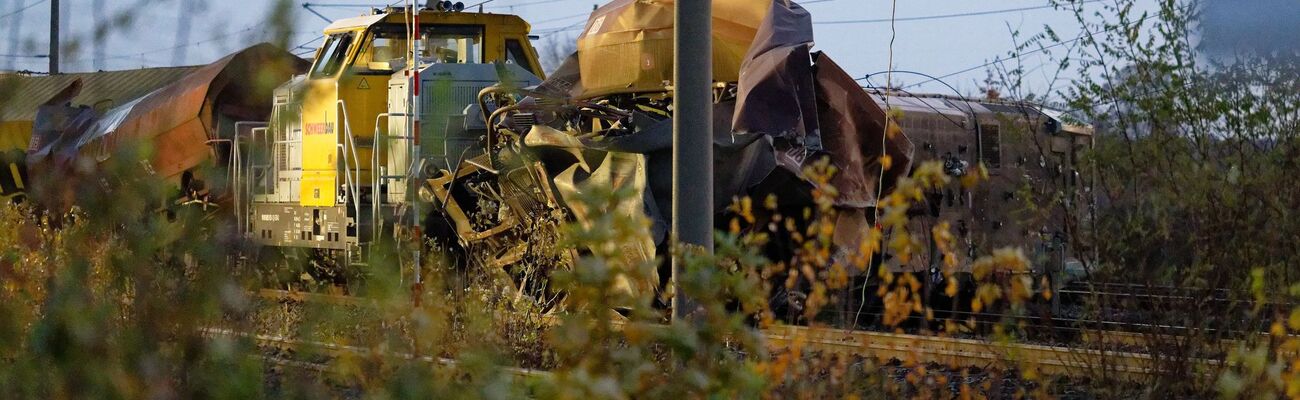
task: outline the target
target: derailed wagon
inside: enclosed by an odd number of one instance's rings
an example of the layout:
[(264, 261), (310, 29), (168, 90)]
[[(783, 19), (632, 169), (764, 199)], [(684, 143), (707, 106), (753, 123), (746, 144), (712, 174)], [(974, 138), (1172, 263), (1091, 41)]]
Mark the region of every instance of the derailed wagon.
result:
[[(623, 253), (633, 261), (663, 259), (670, 246), (673, 1), (617, 0), (594, 11), (579, 38), (579, 50), (546, 80), (528, 39), (528, 24), (516, 16), (468, 12), (439, 3), (436, 9), (378, 9), (365, 16), (337, 21), (326, 29), (326, 39), (308, 70), (248, 107), (198, 108), (198, 123), (181, 119), (193, 111), (151, 118), (169, 107), (160, 92), (118, 112), (135, 128), (113, 130), (179, 146), (148, 165), (182, 186), (185, 196), (207, 198), (205, 177), (193, 175), (194, 166), (209, 159), (228, 166), (229, 191), (219, 190), (217, 202), (234, 213), (236, 230), (263, 255), (290, 255), (328, 266), (316, 278), (346, 280), (353, 273), (390, 273), (366, 257), (379, 244), (394, 244), (404, 265), (420, 266), (431, 250), (447, 252), (460, 268), (470, 268), (540, 300), (553, 297), (546, 285), (547, 270), (563, 268), (585, 249), (559, 249), (555, 241), (560, 224), (590, 221), (592, 214), (574, 199), (592, 185), (630, 189), (637, 196), (614, 212), (643, 215), (652, 223)], [(862, 257), (860, 246), (873, 224), (877, 201), (911, 171), (915, 158), (939, 158), (954, 165), (949, 174), (958, 177), (974, 164), (989, 162), (988, 120), (974, 112), (956, 129), (926, 131), (912, 122), (928, 120), (914, 112), (888, 118), (885, 102), (865, 90), (827, 55), (812, 50), (811, 16), (798, 4), (781, 0), (720, 0), (714, 2), (714, 182), (718, 229), (729, 230), (729, 206), (738, 199), (773, 200), (771, 209), (802, 225), (821, 200), (833, 207), (832, 255), (824, 263)], [(959, 200), (977, 233), (995, 229), (975, 225), (1006, 209), (970, 208), (971, 193), (935, 197), (939, 205)], [(199, 99), (245, 99), (254, 92), (203, 89), (196, 84), (167, 89)], [(786, 261), (796, 253), (788, 236), (776, 236), (762, 251), (775, 262)], [(875, 251), (870, 263), (913, 272), (934, 272), (933, 264), (891, 262)], [(626, 290), (655, 291), (663, 282), (626, 282)], [(402, 278), (419, 282), (420, 267), (401, 270)], [(1030, 124), (1046, 124), (1054, 119), (1034, 110)], [(970, 252), (987, 251), (991, 242), (971, 241)], [(81, 158), (104, 146), (74, 146)], [(215, 72), (217, 87), (223, 88), (232, 75)], [(75, 142), (106, 143), (95, 133)], [(778, 303), (799, 293), (777, 293)]]
[[(1078, 165), (1081, 151), (1090, 144), (1090, 131), (1085, 126), (1063, 123), (1058, 113), (1032, 104), (1012, 101), (867, 91), (826, 54), (813, 51), (811, 17), (801, 6), (786, 1), (714, 1), (714, 196), (719, 231), (730, 230), (730, 204), (745, 197), (757, 202), (775, 198), (776, 206), (764, 212), (808, 223), (808, 210), (817, 210), (817, 192), (832, 192), (831, 257), (822, 266), (868, 258), (868, 268), (847, 269), (853, 280), (849, 290), (875, 285), (871, 272), (876, 266), (920, 275), (926, 295), (938, 295), (944, 279), (930, 229), (939, 221), (952, 221), (960, 246), (957, 273), (964, 279), (976, 257), (1004, 246), (1026, 247), (1033, 256), (1032, 277), (1061, 273), (1072, 258), (1059, 244), (1078, 229), (1076, 216), (1062, 215), (1041, 198), (1085, 202), (1086, 183)], [(570, 204), (584, 184), (628, 187), (638, 194), (634, 204), (618, 212), (637, 212), (652, 220), (651, 228), (626, 255), (646, 260), (667, 255), (671, 217), (672, 43), (672, 1), (614, 1), (594, 11), (578, 40), (578, 50), (537, 88), (498, 88), (481, 94), (482, 117), (487, 123), (487, 153), (455, 172), (427, 180), (425, 190), (438, 194), (455, 193), (459, 176), (493, 175), (494, 162), (517, 160), (516, 168), (534, 169), (549, 203)], [(931, 250), (906, 260), (890, 260), (892, 253), (861, 254), (875, 218), (878, 198), (890, 193), (899, 178), (910, 175), (916, 159), (943, 161), (945, 174), (959, 179), (983, 165), (992, 180), (975, 188), (935, 189), (910, 212), (912, 229)], [(774, 229), (775, 238), (762, 251), (775, 262), (792, 262), (791, 229)], [(459, 222), (470, 219), (464, 197), (434, 195), (435, 211), (452, 210), (443, 220)], [(793, 287), (774, 285), (776, 306), (804, 297), (798, 284)], [(491, 261), (496, 268), (509, 268), (524, 253), (515, 250)], [(463, 225), (443, 240), (471, 244)], [(1036, 201), (1049, 210), (1030, 216), (1025, 203)], [(585, 210), (566, 210), (581, 222)], [(769, 230), (766, 226), (750, 226), (742, 229)], [(946, 103), (942, 110), (925, 102)], [(814, 176), (831, 168), (829, 176)]]
[[(482, 120), (486, 121), (485, 152), (425, 180), (423, 189), (434, 202), (435, 221), (449, 221), (446, 227), (426, 229), (439, 240), (460, 245), (466, 252), (482, 254), (493, 268), (511, 269), (525, 252), (480, 245), (488, 232), (511, 232), (510, 225), (526, 231), (526, 211), (497, 225), (470, 228), (476, 213), (498, 214), (501, 209), (520, 210), (518, 203), (571, 204), (586, 184), (627, 188), (635, 192), (634, 201), (617, 212), (641, 213), (651, 221), (650, 228), (623, 254), (644, 261), (666, 256), (670, 244), (672, 117), (672, 1), (614, 1), (595, 10), (578, 40), (578, 50), (536, 88), (498, 86), (483, 91), (479, 100)], [(905, 134), (887, 134), (885, 111), (826, 54), (812, 51), (811, 16), (798, 4), (765, 0), (714, 1), (714, 127), (715, 213), (725, 214), (733, 201), (743, 198), (764, 199), (774, 195), (778, 208), (794, 218), (815, 207), (813, 191), (832, 185), (839, 194), (831, 200), (839, 210), (833, 240), (845, 258), (864, 237), (877, 196), (908, 172), (914, 149)], [(502, 192), (517, 183), (510, 174), (532, 177), (528, 184), (543, 186), (542, 197), (522, 202), (491, 194), (486, 207), (482, 197), (455, 194), (492, 192), (470, 188), (495, 181)], [(827, 162), (838, 171), (826, 180), (808, 174), (817, 162)], [(775, 259), (790, 256), (788, 244), (777, 240), (765, 251)], [(567, 207), (564, 212), (581, 223), (589, 211)], [(643, 282), (630, 289), (650, 290), (659, 282)], [(882, 168), (881, 155), (891, 160), (890, 168)], [(726, 217), (718, 219), (720, 229), (727, 229)]]
[[(178, 199), (150, 199), (159, 202), (195, 202), (213, 205), (229, 202), (233, 193), (224, 189), (231, 142), (242, 126), (236, 121), (265, 118), (269, 113), (269, 95), (276, 82), (286, 79), (306, 67), (302, 60), (269, 44), (259, 44), (232, 54), (210, 64), (177, 70), (155, 89), (135, 98), (119, 99), (101, 99), (93, 93), (87, 99), (80, 96), (87, 81), (100, 86), (99, 92), (123, 93), (127, 91), (102, 89), (106, 86), (122, 87), (132, 82), (75, 77), (62, 84), (36, 108), (31, 137), (25, 153), (25, 167), (30, 180), (26, 186), (31, 198), (44, 207), (60, 213), (76, 204), (76, 192), (84, 190), (103, 190), (102, 174), (111, 161), (139, 165), (138, 173), (170, 183), (178, 189)], [(142, 146), (151, 150), (145, 159), (112, 160), (126, 146)], [(78, 104), (88, 100), (97, 104)]]

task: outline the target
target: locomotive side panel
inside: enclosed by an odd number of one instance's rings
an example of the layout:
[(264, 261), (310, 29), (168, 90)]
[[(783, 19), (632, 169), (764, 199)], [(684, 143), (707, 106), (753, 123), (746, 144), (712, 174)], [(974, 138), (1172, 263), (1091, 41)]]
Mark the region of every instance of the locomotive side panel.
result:
[[(1036, 273), (1065, 263), (1070, 256), (1059, 252), (1072, 227), (1060, 206), (1062, 201), (1083, 201), (1081, 174), (1076, 169), (1078, 153), (1090, 142), (1082, 132), (1061, 130), (1061, 122), (1045, 114), (1036, 106), (1010, 102), (922, 95), (918, 96), (890, 96), (890, 106), (902, 111), (901, 123), (905, 133), (916, 143), (918, 163), (931, 160), (943, 162), (945, 172), (955, 181), (947, 187), (927, 193), (925, 200), (914, 208), (909, 230), (924, 237), (925, 250), (905, 264), (891, 263), (894, 271), (927, 272), (937, 280), (943, 267), (942, 258), (931, 237), (931, 230), (941, 222), (947, 222), (956, 242), (953, 249), (957, 258), (957, 272), (969, 272), (970, 263), (998, 248), (1017, 247), (1024, 249)], [(980, 165), (987, 169), (990, 178), (969, 190), (954, 182)]]

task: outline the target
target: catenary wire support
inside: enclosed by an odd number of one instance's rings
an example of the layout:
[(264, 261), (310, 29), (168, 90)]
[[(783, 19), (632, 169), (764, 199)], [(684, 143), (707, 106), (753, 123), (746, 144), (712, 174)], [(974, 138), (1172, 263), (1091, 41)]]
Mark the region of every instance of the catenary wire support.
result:
[[(409, 119), (409, 128), (407, 136), (411, 138), (409, 153), (413, 160), (420, 160), (412, 165), (420, 165), (422, 161), (420, 138), (421, 124), (420, 78), (419, 73), (421, 65), (420, 46), (422, 38), (419, 19), (420, 13), (420, 5), (418, 0), (412, 2), (407, 10), (410, 16), (408, 33), (411, 50), (409, 83), (408, 87), (410, 99), (408, 112), (412, 115)], [(413, 274), (413, 284), (416, 291), (415, 297), (418, 306), (422, 286), (422, 278), (421, 274), (423, 237), (419, 207), (419, 200), (409, 202), (412, 206), (414, 234), (413, 257), (414, 261)], [(418, 178), (420, 174), (420, 169), (416, 169), (412, 174), (412, 178)], [(418, 183), (418, 179), (408, 179), (408, 183)], [(407, 190), (409, 197), (415, 191)]]
[(713, 250), (713, 177), (712, 58), (711, 0), (684, 0), (676, 2), (674, 30), (674, 79), (673, 158), (672, 239), (686, 251), (672, 257), (673, 319), (680, 319), (693, 313), (695, 305), (683, 292), (680, 280), (686, 266), (685, 252), (695, 252), (699, 255), (711, 255)]
[(60, 6), (60, 0), (51, 0), (50, 34), (48, 58), (49, 64), (48, 70), (50, 75), (56, 75), (60, 73)]

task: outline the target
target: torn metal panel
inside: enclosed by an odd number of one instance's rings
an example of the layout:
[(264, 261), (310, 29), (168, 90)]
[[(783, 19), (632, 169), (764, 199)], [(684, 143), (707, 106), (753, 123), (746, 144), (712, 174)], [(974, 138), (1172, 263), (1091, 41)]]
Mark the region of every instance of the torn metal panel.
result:
[[(839, 257), (851, 256), (871, 228), (870, 216), (880, 193), (890, 192), (898, 179), (911, 171), (912, 144), (893, 124), (887, 129), (886, 113), (856, 82), (827, 56), (813, 52), (812, 21), (806, 9), (785, 0), (719, 0), (714, 2), (714, 184), (712, 188), (715, 212), (724, 214), (733, 200), (747, 196), (758, 200), (774, 194), (780, 212), (800, 213), (815, 206), (815, 188), (829, 182), (804, 174), (808, 167), (825, 158), (839, 171), (829, 181), (839, 194), (832, 202), (839, 212), (833, 239)], [(495, 137), (518, 138), (524, 156), (537, 158), (564, 199), (571, 200), (586, 184), (620, 186), (603, 171), (618, 171), (625, 186), (632, 181), (640, 196), (628, 206), (612, 212), (639, 213), (652, 221), (647, 239), (638, 250), (625, 252), (634, 259), (648, 261), (666, 246), (672, 209), (672, 136), (673, 98), (666, 85), (671, 85), (672, 2), (661, 0), (616, 0), (594, 12), (574, 54), (535, 90), (518, 90), (526, 98), (511, 106), (505, 118), (491, 120), (489, 130), (506, 130)], [(590, 210), (572, 210), (577, 223), (584, 223), (594, 215)], [(881, 174), (883, 155), (892, 159), (891, 168)], [(635, 167), (616, 161), (636, 159)], [(734, 21), (747, 14), (753, 18)], [(729, 7), (737, 11), (718, 12)]]
[(814, 151), (821, 151), (820, 131), (817, 119), (817, 107), (810, 52), (813, 41), (811, 15), (796, 3), (788, 7), (774, 1), (769, 4), (771, 10), (756, 33), (756, 37), (742, 64), (742, 72), (738, 78), (736, 111), (730, 125), (734, 134), (739, 137), (762, 135), (793, 141), (795, 145)]
[[(820, 53), (816, 58), (818, 114), (826, 149), (833, 164), (840, 170), (829, 182), (840, 192), (835, 204), (843, 207), (860, 208), (876, 207), (877, 193), (889, 193), (898, 179), (910, 173), (913, 150), (912, 142), (893, 122), (889, 122), (896, 134), (887, 134), (885, 111), (858, 85), (856, 81), (826, 55)], [(887, 155), (892, 159), (891, 168), (882, 171), (881, 155)]]
[[(636, 93), (664, 91), (673, 78), (673, 52), (674, 0), (613, 0), (593, 12), (578, 39), (578, 56), (583, 88), (581, 98), (621, 93)], [(771, 0), (713, 0), (713, 72), (715, 81), (734, 82), (740, 76), (741, 63), (770, 7)]]
[[(886, 136), (884, 110), (826, 55), (811, 53), (813, 34), (810, 14), (799, 5), (781, 0), (715, 1), (715, 6), (740, 10), (719, 18), (752, 15), (757, 17), (739, 24), (728, 23), (715, 25), (715, 39), (726, 37), (723, 46), (745, 44), (745, 51), (722, 54), (715, 48), (715, 60), (738, 69), (732, 74), (715, 72), (715, 80), (720, 84), (715, 105), (715, 210), (723, 211), (734, 198), (748, 195), (779, 168), (785, 171), (779, 182), (792, 175), (809, 185), (784, 184), (772, 191), (779, 196), (805, 200), (816, 180), (803, 174), (806, 167), (826, 156), (840, 172), (830, 181), (841, 195), (833, 203), (838, 207), (859, 210), (876, 206), (877, 192), (888, 192), (898, 178), (910, 172), (912, 145), (904, 135)], [(670, 62), (662, 72), (657, 63), (630, 64), (639, 60), (612, 49), (625, 47), (655, 57), (657, 46), (671, 45), (671, 2), (648, 0), (617, 0), (595, 11), (576, 52), (532, 93), (544, 98), (526, 101), (533, 111), (552, 116), (550, 126), (523, 127), (523, 142), (530, 147), (564, 148), (585, 169), (589, 151), (646, 154), (647, 188), (658, 213), (647, 212), (657, 230), (666, 230), (671, 196), (671, 97), (664, 93), (662, 78), (671, 76)], [(626, 115), (584, 119), (588, 109), (600, 115), (613, 106)], [(881, 177), (882, 153), (892, 158), (892, 168)], [(852, 213), (864, 221), (845, 226), (866, 226), (865, 212)]]
[[(657, 208), (647, 187), (646, 156), (640, 154), (611, 152), (606, 153), (595, 170), (581, 170), (576, 164), (556, 175), (553, 180), (558, 193), (568, 205), (577, 223), (590, 228), (591, 221), (599, 214), (614, 212), (625, 215), (647, 214), (652, 216), (657, 214)], [(636, 195), (629, 200), (618, 204), (615, 210), (596, 210), (588, 209), (577, 198), (582, 195), (583, 189), (587, 185), (611, 188), (615, 190), (632, 190)], [(660, 232), (650, 231), (643, 235), (625, 240), (620, 253), (623, 257), (626, 265), (635, 265), (656, 258), (656, 244), (662, 237), (657, 238), (652, 235)], [(621, 274), (616, 278), (615, 289), (627, 293), (652, 293), (659, 277), (653, 275), (651, 281), (633, 282)]]
[(551, 97), (560, 98), (580, 98), (585, 91), (582, 85), (582, 71), (579, 65), (578, 53), (575, 52), (567, 57), (536, 89), (537, 92)]
[[(72, 107), (71, 100), (81, 88), (81, 80), (76, 80), (40, 108), (34, 125), (32, 142), (28, 148), (27, 161), (31, 167), (33, 180), (49, 184), (71, 182), (74, 164), (85, 166), (106, 162), (124, 143), (141, 142), (152, 145), (151, 159), (145, 164), (146, 172), (173, 181), (179, 181), (182, 173), (213, 159), (216, 154), (210, 140), (227, 139), (233, 127), (220, 128), (222, 119), (266, 118), (273, 86), (306, 69), (307, 62), (268, 44), (259, 44), (194, 70), (167, 85), (100, 114), (88, 106)], [(250, 110), (267, 110), (258, 115), (248, 115)], [(75, 173), (88, 173), (94, 171), (80, 170)], [(89, 165), (78, 160), (92, 161)]]
[[(722, 100), (714, 114), (724, 116), (715, 122), (715, 144), (720, 150), (715, 171), (726, 171), (716, 178), (715, 197), (721, 205), (758, 182), (777, 165), (800, 177), (806, 164), (828, 154), (841, 172), (832, 181), (842, 195), (835, 205), (853, 208), (874, 207), (880, 179), (880, 154), (889, 154), (895, 166), (883, 177), (888, 191), (893, 181), (909, 172), (912, 146), (903, 135), (885, 138), (885, 112), (863, 91), (849, 75), (823, 55), (811, 55), (812, 29), (810, 14), (797, 4), (771, 0), (717, 1), (714, 7), (731, 7), (728, 15), (759, 15), (758, 20), (715, 25), (715, 39), (726, 36), (728, 45), (746, 44), (746, 51), (720, 56), (715, 48), (715, 61), (738, 67), (734, 75), (714, 73), (718, 82), (735, 82), (735, 101)], [(612, 2), (594, 12), (575, 56), (571, 56), (536, 91), (564, 99), (589, 98), (593, 100), (662, 91), (662, 81), (641, 79), (650, 72), (669, 77), (672, 71), (648, 72), (647, 65), (624, 65), (630, 58), (602, 50), (602, 46), (637, 46), (646, 51), (655, 49), (657, 37), (647, 32), (671, 31), (671, 2), (622, 0)], [(595, 131), (582, 140), (586, 149), (646, 153), (670, 148), (670, 135), (646, 135), (648, 122), (635, 116), (631, 122), (637, 133), (610, 135)], [(769, 154), (771, 159), (759, 160), (756, 154)], [(670, 119), (653, 122), (670, 126)], [(617, 91), (609, 82), (619, 81)], [(757, 141), (764, 141), (757, 147), (750, 146)], [(651, 162), (650, 170), (660, 167)]]

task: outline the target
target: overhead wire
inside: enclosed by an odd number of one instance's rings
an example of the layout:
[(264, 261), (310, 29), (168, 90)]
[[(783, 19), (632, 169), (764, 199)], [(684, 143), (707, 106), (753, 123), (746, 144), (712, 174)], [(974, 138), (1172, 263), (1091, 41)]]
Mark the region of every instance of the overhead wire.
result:
[[(870, 79), (871, 76), (887, 73), (897, 73), (917, 75), (937, 81), (948, 88), (958, 97), (965, 97), (956, 88), (941, 79), (936, 78), (929, 74), (908, 70), (898, 70), (893, 70), (882, 71), (866, 75), (861, 78), (857, 78), (854, 80), (864, 80), (871, 84)], [(885, 90), (896, 90), (910, 94), (904, 87), (894, 88), (890, 87), (886, 87)], [(972, 117), (973, 118), (977, 118), (976, 113), (972, 106), (967, 104)], [(954, 122), (956, 124), (960, 127), (961, 125)], [(977, 119), (975, 122), (978, 123)]]
[[(1117, 29), (1122, 26), (1116, 25), (1093, 31), (1086, 28), (1081, 29), (1079, 35), (1072, 39), (1061, 41), (1045, 46), (1003, 57), (995, 57), (994, 60), (953, 72), (935, 77), (931, 77), (926, 80), (902, 86), (901, 88), (905, 88), (916, 87), (934, 81), (940, 81), (947, 78), (975, 70), (1006, 61), (1017, 57), (1044, 52), (1051, 49), (1067, 45), (1082, 40), (1088, 36)], [(1157, 17), (1154, 15), (1147, 15), (1135, 21), (1135, 23), (1141, 23), (1147, 19)]]
[[(867, 19), (826, 21), (815, 21), (814, 24), (828, 25), (843, 24), (851, 24), (888, 23), (930, 20), (978, 16), (1027, 11), (1042, 9), (1053, 8), (1057, 6), (1048, 4), (1048, 5), (1005, 9), (968, 12), (949, 14), (893, 18)], [(1095, 3), (1103, 0), (1084, 0), (1076, 3), (1077, 4)]]
[(110, 57), (106, 57), (106, 59), (127, 59), (144, 55), (185, 47), (195, 46), (211, 42), (238, 34), (253, 31), (259, 27), (256, 25), (251, 25), (241, 30), (229, 32), (222, 34), (210, 37), (206, 39), (188, 43), (173, 46), (165, 48), (160, 48), (143, 52), (131, 54)]
[[(465, 9), (470, 9), (484, 4), (485, 9), (497, 9), (519, 7), (541, 4), (552, 4), (569, 0), (540, 0), (535, 1), (512, 4), (501, 4), (485, 5), (491, 1), (486, 1), (470, 5), (466, 5)], [(303, 4), (304, 6), (319, 7), (344, 8), (374, 8), (375, 4), (357, 3), (316, 3), (308, 2)], [(392, 6), (403, 1), (397, 0), (387, 5)], [(817, 0), (820, 1), (830, 1), (828, 0)]]
[(565, 27), (550, 29), (549, 30), (545, 29), (535, 33), (539, 35), (539, 38), (546, 38), (560, 32), (570, 31), (584, 27), (588, 21), (587, 20), (583, 20), (574, 23)]
[[(128, 59), (140, 57), (147, 55), (176, 49), (182, 47), (198, 46), (239, 34), (252, 31), (258, 29), (260, 24), (254, 24), (243, 29), (224, 33), (193, 42), (161, 48), (153, 49), (136, 53), (126, 54), (108, 57), (104, 57), (107, 60)], [(82, 62), (87, 61), (84, 59), (72, 59), (67, 62)], [(319, 38), (306, 42), (304, 45), (311, 42), (319, 39)]]
[(0, 14), (0, 19), (19, 14), (26, 10), (41, 4), (47, 0), (39, 0), (31, 4), (25, 6), (17, 10), (1, 15)]
[[(949, 115), (941, 111), (928, 102), (922, 100), (920, 102), (940, 116), (958, 128), (965, 129), (965, 126), (961, 123), (952, 119)], [(874, 92), (883, 98), (890, 94), (886, 93), (890, 88), (879, 87), (872, 84), (868, 81), (868, 85), (862, 87), (863, 89), (867, 89)], [(919, 96), (913, 93), (903, 89), (893, 89), (906, 95), (914, 97), (919, 99)]]
[(550, 22), (560, 21), (574, 18), (579, 17), (588, 16), (592, 13), (588, 12), (583, 13), (570, 15), (566, 16), (531, 22), (531, 23), (536, 24), (542, 24)]
[[(332, 23), (333, 21), (316, 11), (311, 9), (310, 7), (371, 7), (371, 5), (363, 4), (324, 4), (304, 2), (302, 4), (303, 8), (320, 18)], [(325, 34), (318, 34), (318, 35), (309, 40), (294, 46), (289, 49), (292, 53), (301, 49), (305, 50), (294, 54), (299, 56), (309, 53), (303, 47), (309, 44), (324, 38)], [(388, 5), (390, 6), (396, 3), (394, 3)], [(316, 49), (311, 49), (309, 50), (313, 51)]]
[[(303, 49), (307, 45), (322, 39), (326, 36), (322, 34), (314, 37), (314, 38), (299, 44), (291, 48), (290, 51), (294, 51), (299, 49)], [(310, 49), (314, 51), (316, 49)]]
[[(887, 140), (891, 130), (891, 108), (888, 96), (882, 96), (885, 103), (885, 121), (880, 143), (881, 154), (878, 159), (881, 166), (877, 182), (877, 190), (874, 206), (872, 208), (873, 217), (870, 223), (879, 224), (880, 215), (879, 208), (884, 186), (884, 176), (886, 168), (887, 150)], [(890, 22), (890, 39), (887, 54), (887, 66), (890, 71), (894, 70), (893, 50), (897, 32), (895, 24)], [(854, 317), (853, 326), (857, 325), (858, 318), (861, 314), (862, 308), (866, 303), (867, 285), (863, 284), (860, 306)], [(891, 0), (891, 20), (896, 19), (897, 0)], [(864, 278), (869, 282), (875, 262), (870, 264)], [(892, 72), (886, 72), (886, 86), (892, 85)]]
[(496, 4), (484, 7), (490, 9), (497, 9), (519, 7), (541, 4), (549, 4), (563, 2), (569, 0), (538, 0), (528, 2), (512, 4)]
[(302, 3), (302, 9), (306, 10), (315, 16), (323, 20), (327, 23), (332, 23), (335, 21), (327, 17), (321, 13), (313, 9), (314, 6), (320, 6), (310, 3)]
[[(873, 222), (878, 221), (879, 215), (879, 200), (883, 193), (883, 177), (885, 173), (886, 166), (884, 161), (888, 156), (886, 150), (887, 138), (890, 133), (890, 124), (892, 121), (889, 98), (885, 95), (884, 99), (885, 105), (885, 125), (881, 140), (881, 155), (880, 157), (881, 169), (877, 183), (876, 207), (873, 208), (874, 215)], [(886, 86), (892, 86), (894, 47), (897, 34), (895, 22), (897, 7), (897, 0), (891, 0), (891, 6), (890, 39), (888, 46), (887, 59), (888, 72), (886, 72)]]
[(916, 87), (934, 81), (939, 81), (957, 75), (972, 71), (1009, 60), (1016, 57), (1043, 52), (1053, 48), (1076, 42), (1083, 39), (1085, 35), (1090, 34), (1099, 33), (1088, 31), (1085, 27), (1078, 37), (1067, 40), (1054, 43), (1050, 45), (1041, 47), (1023, 52), (1004, 58), (1000, 56), (994, 58), (994, 60), (936, 77), (931, 77), (926, 80), (902, 86), (902, 88)]

